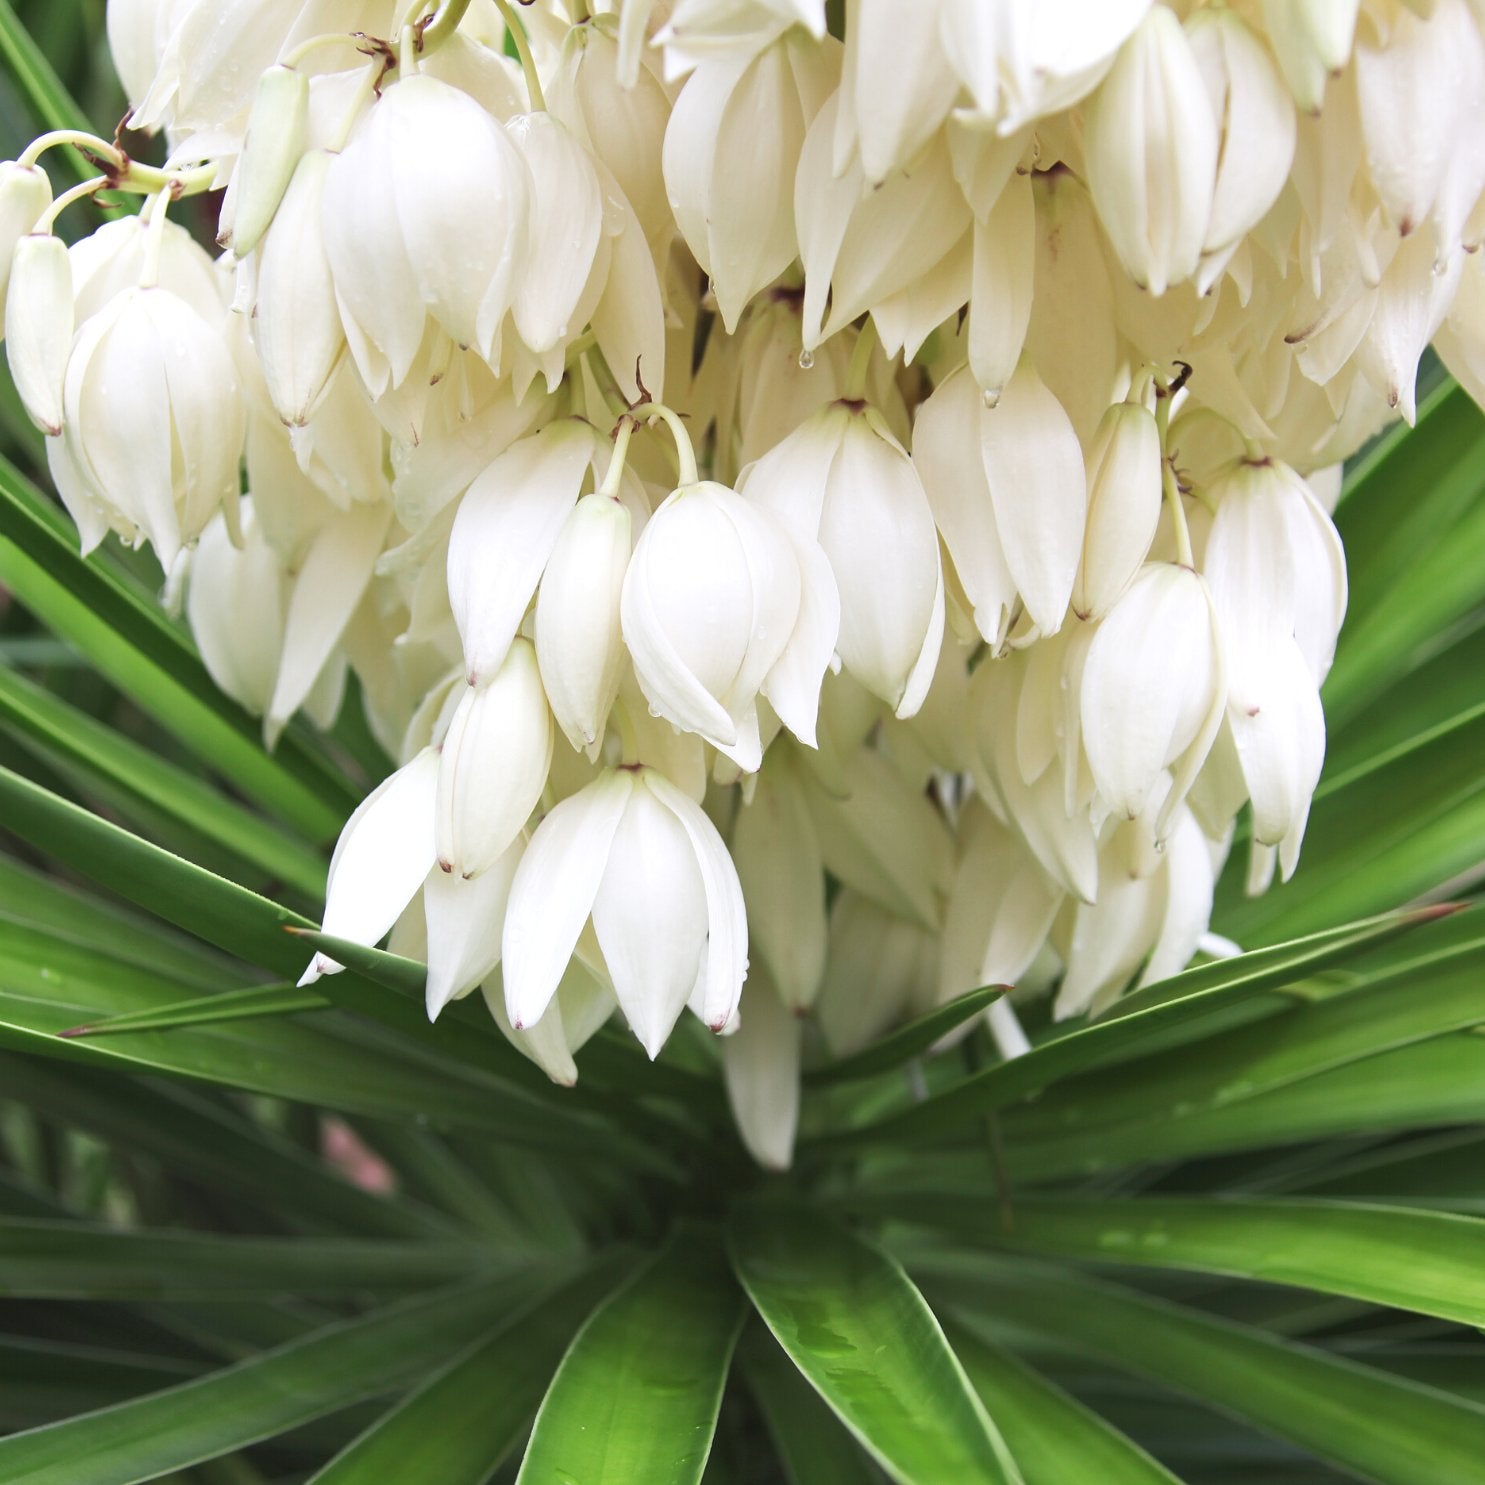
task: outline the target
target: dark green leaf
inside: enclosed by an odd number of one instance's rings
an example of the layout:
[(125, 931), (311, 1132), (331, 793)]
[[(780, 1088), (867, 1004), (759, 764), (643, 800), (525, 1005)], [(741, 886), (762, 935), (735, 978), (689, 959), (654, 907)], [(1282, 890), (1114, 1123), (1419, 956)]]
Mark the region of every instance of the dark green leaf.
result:
[(892, 1070), (926, 1052), (944, 1037), (975, 1016), (1006, 992), (1006, 986), (987, 986), (968, 992), (912, 1021), (886, 1037), (854, 1054), (809, 1070), (804, 1076), (807, 1083), (822, 1085), (867, 1077)]

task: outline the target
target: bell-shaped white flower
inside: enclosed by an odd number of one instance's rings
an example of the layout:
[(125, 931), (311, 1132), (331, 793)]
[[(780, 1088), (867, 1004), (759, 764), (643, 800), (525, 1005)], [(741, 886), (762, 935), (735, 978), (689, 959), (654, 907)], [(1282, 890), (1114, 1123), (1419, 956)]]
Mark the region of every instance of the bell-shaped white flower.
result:
[(944, 617), (943, 578), (931, 508), (913, 463), (876, 411), (857, 404), (837, 403), (815, 414), (753, 466), (743, 486), (748, 496), (820, 542), (839, 590), (840, 624), (836, 649), (848, 671), (905, 718), (918, 710), (930, 684), (942, 641)]
[(78, 329), (65, 377), (63, 445), (82, 490), (128, 529), (146, 536), (168, 572), (182, 544), (194, 540), (219, 508), (235, 514), (245, 419), (238, 377), (218, 326), (207, 322), (184, 300), (163, 287), (126, 289)]
[[(218, 687), (256, 716), (267, 710), (281, 659), (289, 585), (280, 557), (266, 538), (254, 501), (246, 496), (241, 503), (239, 543), (235, 545), (225, 519), (218, 517), (208, 524), (190, 560), (185, 613), (204, 664)], [(245, 612), (253, 615), (250, 624), (241, 621)]]
[(654, 711), (712, 743), (746, 771), (757, 771), (762, 755), (756, 704), (758, 694), (772, 695), (770, 678), (792, 644), (806, 647), (814, 680), (814, 702), (787, 687), (776, 705), (785, 721), (812, 741), (819, 688), (835, 638), (819, 626), (800, 626), (805, 578), (820, 582), (824, 564), (805, 575), (796, 548), (807, 538), (791, 531), (769, 510), (712, 480), (680, 486), (655, 512), (636, 545), (624, 581), (621, 603), (623, 634), (641, 686)]
[[(323, 930), (327, 935), (371, 946), (387, 934), (420, 887), (434, 864), (434, 800), (438, 770), (438, 753), (429, 747), (377, 786), (350, 817), (340, 835), (330, 863)], [(310, 984), (325, 974), (338, 972), (344, 967), (325, 954), (317, 952), (299, 983)]]
[(52, 202), (50, 179), (38, 166), (23, 166), (13, 161), (0, 162), (0, 320), (4, 315), (14, 253), (20, 240), (31, 233)]
[(351, 352), (360, 375), (373, 397), (400, 385), (407, 376), (431, 318), (454, 342), (496, 364), (501, 325), (514, 299), (525, 254), (531, 184), (523, 159), (499, 124), (467, 94), (431, 76), (419, 73), (388, 85), (327, 171), (323, 199), (323, 239)]
[(490, 678), (504, 659), (591, 465), (596, 434), (589, 424), (565, 418), (514, 444), (473, 481), (461, 502), (450, 534), (447, 578), (449, 599), (463, 645), (467, 675), (472, 686)]
[(1082, 740), (1098, 791), (1110, 810), (1133, 820), (1142, 814), (1168, 768), (1173, 778), (1156, 815), (1156, 836), (1163, 837), (1174, 812), (1184, 798), (1212, 744), (1226, 705), (1226, 679), (1217, 621), (1206, 584), (1193, 569), (1170, 563), (1151, 563), (1142, 569), (1096, 631), (1084, 666), (1080, 701)]
[(941, 926), (944, 902), (953, 882), (954, 842), (942, 815), (924, 794), (920, 780), (906, 776), (877, 748), (861, 747), (843, 764), (838, 790), (828, 790), (811, 780), (805, 791), (826, 869), (845, 884), (873, 899), (895, 915), (935, 932)]
[(1018, 597), (1040, 635), (1055, 634), (1065, 618), (1083, 540), (1087, 493), (1081, 450), (1068, 417), (1029, 364), (1024, 362), (1007, 384), (996, 406), (989, 407), (968, 367), (951, 374), (921, 407), (915, 431), (913, 459), (982, 636), (998, 649), (1005, 643)]
[(746, 972), (747, 926), (741, 889), (725, 847), (702, 809), (654, 769), (632, 766), (604, 772), (595, 782), (556, 806), (538, 826), (516, 873), (507, 910), (502, 961), (508, 1018), (516, 1030), (537, 1024), (547, 1009), (590, 916), (619, 1004), (649, 1056), (656, 1056), (688, 1002), (712, 1029), (720, 1032), (734, 1016)]
[[(806, 290), (803, 311), (803, 345), (812, 352), (831, 335), (892, 296), (910, 289), (950, 261), (956, 247), (970, 248), (973, 216), (954, 178), (952, 156), (942, 135), (935, 135), (911, 171), (894, 173), (875, 190), (869, 188), (858, 160), (837, 176), (831, 151), (841, 95), (837, 92), (821, 109), (806, 135), (795, 182), (794, 212)], [(973, 256), (965, 250), (954, 264), (954, 303), (939, 316), (944, 319), (968, 298)]]
[(610, 710), (618, 694), (624, 657), (619, 603), (632, 548), (633, 517), (620, 499), (596, 492), (579, 500), (564, 522), (542, 576), (535, 608), (535, 642), (542, 683), (556, 721), (572, 746), (596, 761)]
[(984, 803), (972, 800), (961, 819), (959, 865), (947, 906), (939, 968), (938, 999), (943, 1002), (983, 985), (1015, 985), (1025, 974), (1040, 951), (1065, 894), (1045, 876), (1012, 831), (998, 821)]
[(750, 59), (725, 58), (700, 64), (678, 96), (666, 130), (663, 161), (667, 195), (677, 223), (698, 263), (709, 275), (726, 330), (734, 332), (748, 299), (782, 272), (797, 255), (792, 182), (806, 132), (833, 84), (832, 70), (821, 49), (793, 31)]
[(522, 831), (546, 784), (552, 753), (552, 721), (540, 680), (535, 649), (527, 639), (515, 639), (499, 669), (486, 683), (466, 688), (442, 744), (437, 798), (436, 839), (439, 863), (443, 871), (474, 878), (493, 866)]
[[(520, 114), (506, 124), (506, 132), (526, 164), (531, 179), (540, 185), (530, 198), (528, 248), (512, 306), (514, 324), (527, 349), (539, 356), (579, 335), (588, 316), (579, 311), (604, 234), (604, 207), (598, 174), (586, 149), (564, 124), (548, 112)], [(556, 379), (562, 374), (558, 361)]]
[(312, 151), (300, 160), (258, 250), (254, 336), (269, 398), (280, 419), (291, 425), (304, 425), (320, 406), (347, 345), (324, 245), (322, 203), (332, 157), (324, 151)]
[(1109, 74), (1085, 107), (1085, 145), (1088, 183), (1100, 217), (1119, 258), (1135, 282), (1157, 296), (1195, 273), (1210, 220), (1218, 161), (1218, 130), (1196, 57), (1175, 12), (1160, 4), (1153, 7), (1121, 50)]
[(1100, 424), (1089, 458), (1089, 505), (1084, 545), (1072, 596), (1072, 607), (1081, 619), (1097, 621), (1103, 617), (1128, 586), (1148, 556), (1159, 522), (1162, 498), (1162, 452), (1155, 417), (1141, 404), (1125, 402), (1111, 406)]
[(158, 69), (171, 32), (192, 0), (106, 0), (106, 32), (110, 56), (129, 103), (136, 107), (148, 91)]
[(741, 1138), (754, 1159), (766, 1170), (786, 1170), (791, 1166), (800, 1102), (801, 1021), (773, 990), (766, 975), (755, 971), (749, 978), (736, 1032), (724, 1039), (722, 1052), (724, 1081)]
[(621, 81), (618, 45), (609, 15), (570, 28), (564, 39), (555, 74), (545, 85), (549, 110), (608, 168), (638, 218), (643, 236), (657, 242), (667, 240), (674, 230), (662, 175), (662, 145), (672, 105), (658, 77), (645, 66), (637, 66), (632, 76)]
[(812, 1005), (825, 971), (827, 934), (824, 863), (818, 835), (810, 813), (805, 792), (785, 753), (775, 750), (759, 776), (751, 799), (738, 812), (730, 847), (749, 910), (750, 938), (757, 956), (767, 970), (777, 995), (795, 1012)]
[(6, 354), (16, 389), (31, 421), (46, 434), (59, 435), (63, 420), (64, 381), (72, 344), (74, 304), (71, 267), (66, 245), (49, 233), (21, 237), (15, 251), (9, 283), (15, 292), (6, 295), (4, 310)]
[(1219, 156), (1210, 218), (1202, 249), (1209, 255), (1230, 247), (1256, 226), (1280, 195), (1293, 163), (1297, 131), (1293, 101), (1263, 44), (1237, 13), (1226, 8), (1196, 11), (1186, 30), (1219, 130)]
[(381, 502), (355, 505), (330, 517), (311, 540), (296, 571), (284, 621), (283, 656), (264, 720), (264, 740), (272, 747), (291, 716), (305, 704), (324, 673), (370, 583), (391, 521), (391, 510)]
[(252, 251), (273, 219), (306, 146), (309, 105), (309, 79), (302, 70), (279, 65), (268, 68), (260, 78), (249, 118), (243, 147), (228, 190), (231, 202), (223, 202), (223, 217), (232, 223), (223, 243), (240, 258)]

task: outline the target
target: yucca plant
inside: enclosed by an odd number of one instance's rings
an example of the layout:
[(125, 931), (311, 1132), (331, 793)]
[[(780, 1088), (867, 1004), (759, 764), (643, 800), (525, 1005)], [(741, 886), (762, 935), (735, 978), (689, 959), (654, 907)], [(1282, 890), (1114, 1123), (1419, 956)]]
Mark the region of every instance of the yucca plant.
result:
[[(319, 931), (329, 847), (362, 796), (393, 768), (351, 698), (327, 733), (294, 721), (268, 752), (257, 719), (222, 694), (159, 595), (159, 570), (110, 542), (86, 559), (48, 488), (40, 440), (6, 385), (0, 500), (0, 1223), (0, 1485), (127, 1485), (131, 1482), (521, 1485), (854, 1485), (884, 1478), (916, 1485), (1373, 1480), (1389, 1485), (1465, 1485), (1485, 1478), (1485, 931), (1468, 905), (1485, 861), (1485, 420), (1460, 387), (1434, 369), (1411, 429), (1393, 428), (1350, 463), (1336, 518), (1349, 562), (1352, 613), (1324, 691), (1329, 750), (1295, 879), (1255, 899), (1230, 862), (1211, 926), (1243, 948), (1129, 993), (1092, 1020), (1023, 1007), (1031, 1050), (1009, 1057), (983, 1021), (1003, 987), (986, 987), (905, 1022), (852, 1055), (808, 1059), (793, 1168), (764, 1173), (736, 1134), (714, 1039), (680, 1030), (652, 1063), (626, 1031), (602, 1029), (580, 1053), (580, 1085), (561, 1089), (511, 1047), (476, 997), (425, 1016), (423, 964)], [(100, 5), (32, 5), (30, 33), (0, 0), (1, 111), (12, 156), (36, 128), (82, 128), (71, 91), (105, 114), (123, 103), (92, 43)], [(348, 968), (296, 985), (316, 949)]]

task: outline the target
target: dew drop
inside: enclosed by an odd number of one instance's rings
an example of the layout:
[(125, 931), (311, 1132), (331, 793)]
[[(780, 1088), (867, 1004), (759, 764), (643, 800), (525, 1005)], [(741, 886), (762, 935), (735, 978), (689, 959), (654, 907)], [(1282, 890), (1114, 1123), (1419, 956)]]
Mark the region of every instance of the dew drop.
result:
[(801, 370), (807, 371), (813, 368), (815, 361), (815, 357), (812, 351), (808, 349), (802, 349), (799, 355), (797, 364)]
[(984, 390), (982, 393), (982, 400), (985, 408), (993, 410), (999, 403), (1001, 392), (996, 388), (995, 390)]

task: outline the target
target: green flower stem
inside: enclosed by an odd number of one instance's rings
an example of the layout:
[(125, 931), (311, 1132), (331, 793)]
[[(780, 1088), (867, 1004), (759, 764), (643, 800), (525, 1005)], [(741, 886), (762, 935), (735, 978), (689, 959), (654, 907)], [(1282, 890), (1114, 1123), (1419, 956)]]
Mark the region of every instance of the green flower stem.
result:
[(456, 32), (471, 0), (446, 0), (422, 29), (420, 49), (425, 54), (441, 45)]
[(1157, 378), (1156, 383), (1156, 406), (1155, 413), (1162, 455), (1162, 477), (1164, 494), (1171, 511), (1178, 563), (1195, 571), (1195, 564), (1189, 529), (1168, 448), (1168, 433), (1172, 396), (1169, 388)]
[(495, 0), (495, 4), (501, 15), (521, 63), (532, 112), (545, 111), (544, 98), (538, 74), (526, 34), (507, 0)]
[(618, 421), (614, 434), (614, 450), (603, 481), (598, 490), (599, 494), (611, 497), (617, 496), (626, 463), (628, 450), (635, 425), (635, 419), (626, 413)]
[(848, 366), (843, 391), (843, 400), (856, 402), (864, 398), (872, 353), (880, 343), (874, 320), (869, 315), (858, 335)]

